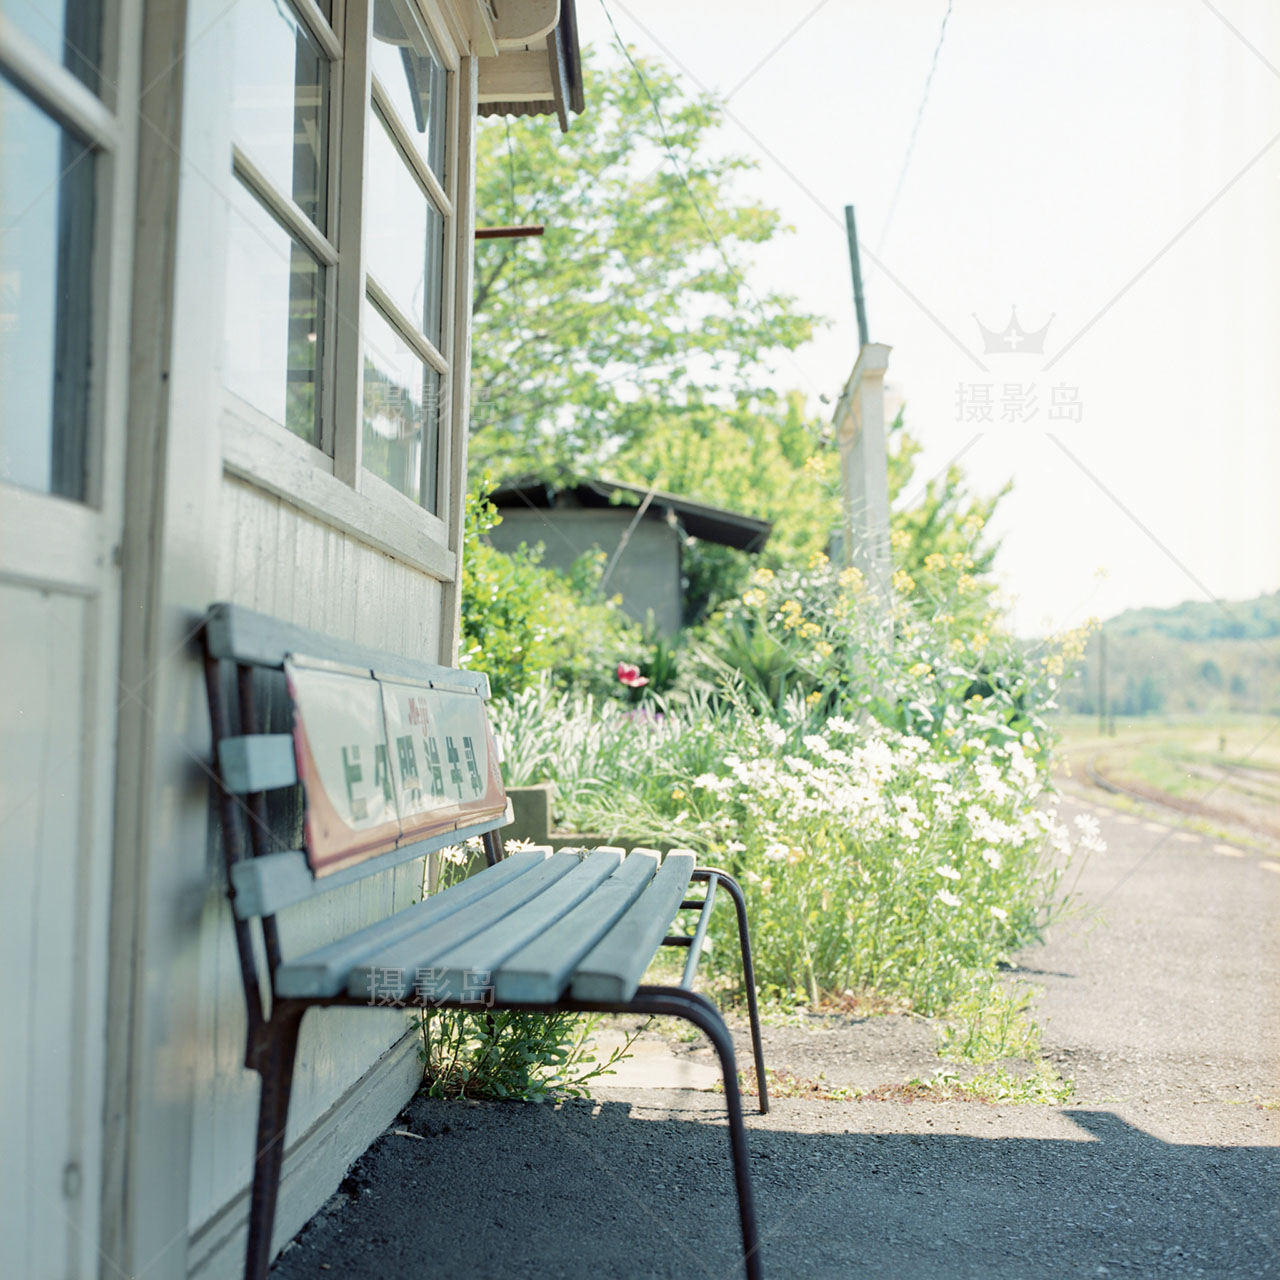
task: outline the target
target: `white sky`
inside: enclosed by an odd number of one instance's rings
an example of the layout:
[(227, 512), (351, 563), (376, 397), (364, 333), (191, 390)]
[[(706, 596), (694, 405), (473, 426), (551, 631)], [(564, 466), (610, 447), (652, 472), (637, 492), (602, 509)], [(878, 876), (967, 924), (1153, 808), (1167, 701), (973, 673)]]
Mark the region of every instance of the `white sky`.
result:
[[(765, 57), (769, 59), (729, 101), (724, 144), (761, 162), (741, 187), (778, 208), (795, 231), (761, 253), (749, 281), (755, 290), (782, 289), (834, 322), (811, 344), (777, 363), (779, 385), (835, 398), (852, 365), (857, 345), (842, 209), (856, 204), (871, 338), (893, 346), (888, 384), (906, 403), (907, 426), (924, 443), (921, 482), (957, 454), (979, 492), (1015, 481), (996, 521), (1005, 542), (997, 564), (1020, 632), (1044, 632), (1135, 606), (1209, 598), (1239, 599), (1280, 587), (1280, 249), (1280, 7), (1271, 0), (1038, 0), (955, 0), (912, 159), (887, 240), (885, 226), (947, 0), (872, 4), (860, 1), (607, 0), (623, 39), (681, 71), (689, 85), (727, 93)], [(1027, 330), (1051, 321), (1044, 356), (984, 355), (974, 312), (992, 329), (1003, 330), (1013, 304)], [(995, 423), (957, 421), (960, 387), (991, 386)], [(604, 50), (612, 41), (600, 0), (578, 0), (581, 40)], [(1026, 422), (1001, 422), (1007, 387), (1035, 387), (1037, 413)], [(1067, 387), (1082, 405), (1080, 422), (1047, 418), (1053, 386)]]

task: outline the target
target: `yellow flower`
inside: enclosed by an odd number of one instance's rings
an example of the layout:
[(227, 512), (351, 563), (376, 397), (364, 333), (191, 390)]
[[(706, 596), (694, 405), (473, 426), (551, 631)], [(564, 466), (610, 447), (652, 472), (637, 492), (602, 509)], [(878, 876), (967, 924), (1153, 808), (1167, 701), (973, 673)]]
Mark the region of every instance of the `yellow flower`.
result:
[(821, 640), (814, 646), (819, 655), (824, 658), (829, 657), (833, 651), (833, 646), (825, 640)]
[(896, 529), (891, 532), (890, 540), (892, 549), (900, 551), (908, 548), (911, 543), (911, 536), (906, 530)]
[(970, 591), (976, 589), (978, 585), (977, 580), (967, 573), (961, 575), (957, 580), (957, 587), (961, 592)]
[(945, 568), (947, 564), (947, 557), (940, 553), (931, 553), (925, 558), (924, 565), (925, 569), (929, 571), (938, 571)]
[(676, 788), (672, 790), (671, 795), (672, 800), (677, 802), (682, 801), (686, 798), (686, 794), (681, 788)]
[(824, 461), (821, 455), (815, 454), (807, 458), (803, 465), (803, 470), (811, 475), (819, 472), (823, 469)]
[(767, 598), (764, 592), (756, 588), (750, 588), (743, 594), (742, 599), (743, 603), (749, 607), (754, 608), (763, 606), (766, 602)]
[(985, 522), (981, 516), (976, 513), (971, 513), (964, 521), (962, 527), (963, 531), (970, 537), (974, 536), (983, 529)]
[(809, 557), (809, 569), (818, 569), (826, 566), (829, 562), (829, 557), (824, 553), (820, 551), (816, 551)]
[(781, 610), (784, 614), (793, 614), (797, 616), (802, 612), (801, 607), (794, 599), (788, 599), (780, 606)]
[(752, 581), (757, 584), (764, 584), (772, 581), (775, 576), (772, 570), (766, 567), (760, 567), (755, 569), (752, 575)]
[(815, 705), (822, 699), (822, 692), (814, 689), (806, 698), (806, 704), (811, 707)]
[(920, 662), (913, 665), (909, 670), (910, 675), (916, 677), (923, 677), (931, 674), (933, 669), (931, 665), (925, 662)]
[(964, 567), (966, 558), (963, 552), (956, 552), (951, 555), (950, 560), (951, 567), (958, 568)]
[(947, 613), (943, 613), (938, 615), (937, 614), (936, 622), (940, 625), (948, 625), (953, 623), (956, 621), (955, 616)]
[(901, 568), (893, 573), (892, 583), (894, 590), (902, 594), (908, 594), (914, 590), (915, 582), (911, 575)]
[(989, 638), (986, 632), (981, 630), (976, 632), (973, 638), (973, 645), (976, 650), (981, 650), (987, 646)]
[(801, 615), (797, 613), (783, 615), (783, 625), (789, 630), (794, 630), (800, 627), (803, 620)]
[(811, 621), (806, 621), (800, 626), (799, 631), (800, 635), (807, 639), (815, 638), (821, 634), (821, 627), (817, 624)]
[(838, 582), (841, 588), (856, 593), (861, 592), (865, 585), (865, 579), (863, 573), (856, 567), (848, 567), (841, 571), (838, 577)]
[(958, 638), (956, 638), (951, 640), (950, 645), (951, 650), (958, 654), (963, 653), (966, 647), (964, 641)]
[(1058, 676), (1063, 674), (1064, 668), (1064, 660), (1060, 654), (1050, 654), (1043, 659), (1043, 665), (1047, 673), (1052, 676)]

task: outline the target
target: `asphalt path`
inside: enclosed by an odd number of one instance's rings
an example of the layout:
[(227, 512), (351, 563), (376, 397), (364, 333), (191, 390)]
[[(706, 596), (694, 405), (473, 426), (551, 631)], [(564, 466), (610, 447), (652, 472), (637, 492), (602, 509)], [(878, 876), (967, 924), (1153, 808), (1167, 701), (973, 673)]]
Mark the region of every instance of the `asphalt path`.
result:
[[(1163, 825), (1117, 815), (1075, 799), (1066, 810), (1098, 815), (1110, 849), (1074, 871), (1077, 908), (1050, 931), (1046, 945), (1023, 952), (1019, 974), (1040, 988), (1045, 1053), (1077, 1087), (1067, 1106), (779, 1100), (769, 1116), (748, 1118), (765, 1272), (771, 1278), (868, 1276), (901, 1278), (1171, 1276), (1280, 1277), (1280, 862)], [(742, 1273), (722, 1099), (714, 1093), (624, 1085), (593, 1100), (552, 1106), (417, 1101), (352, 1170), (336, 1195), (279, 1259), (275, 1276), (416, 1277), (735, 1277)], [(931, 1031), (916, 1020), (879, 1018), (817, 1028), (769, 1028), (769, 1065), (861, 1086), (894, 1084), (934, 1067)]]

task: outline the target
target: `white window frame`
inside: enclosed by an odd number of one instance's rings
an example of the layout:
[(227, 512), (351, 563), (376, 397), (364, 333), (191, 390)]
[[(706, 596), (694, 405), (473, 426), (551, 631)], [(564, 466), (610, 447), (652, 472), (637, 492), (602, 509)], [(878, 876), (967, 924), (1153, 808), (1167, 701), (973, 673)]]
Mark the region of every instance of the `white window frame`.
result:
[[(255, 193), (271, 192), (267, 199), (282, 224), (325, 264), (326, 335), (321, 365), (322, 395), (320, 446), (312, 445), (223, 386), (219, 411), (224, 469), (278, 495), (304, 511), (449, 584), (456, 576), (456, 511), (462, 500), (455, 456), (460, 446), (454, 398), (467, 381), (467, 370), (457, 368), (457, 353), (470, 351), (465, 335), (457, 331), (470, 320), (456, 305), (462, 247), (458, 231), (460, 185), (469, 179), (471, 123), (462, 119), (461, 53), (439, 4), (429, 0), (408, 0), (408, 5), (432, 39), (446, 71), (446, 138), (444, 183), (421, 162), (409, 138), (396, 139), (445, 219), (440, 348), (425, 338), (369, 278), (365, 266), (363, 226), (367, 142), (376, 100), (394, 135), (403, 133), (383, 92), (374, 83), (369, 55), (373, 0), (334, 0), (332, 29), (313, 0), (287, 0), (330, 59), (328, 201), (329, 243), (291, 199), (273, 191), (247, 155), (233, 147), (232, 182), (248, 176)], [(363, 402), (363, 336), (360, 318), (366, 296), (412, 338), (408, 345), (441, 375), (435, 515), (362, 466)]]
[(119, 33), (137, 20), (135, 0), (104, 0), (100, 49), (101, 85), (97, 94), (0, 13), (0, 64), (9, 90), (27, 99), (53, 123), (83, 139), (93, 154), (95, 196), (89, 310), (92, 358), (86, 414), (83, 497), (73, 499), (0, 481), (0, 578), (37, 582), (53, 588), (95, 594), (100, 588), (104, 566), (114, 558), (122, 509), (124, 410), (131, 256), (132, 173), (136, 132), (131, 85), (136, 74), (136, 59), (121, 47)]

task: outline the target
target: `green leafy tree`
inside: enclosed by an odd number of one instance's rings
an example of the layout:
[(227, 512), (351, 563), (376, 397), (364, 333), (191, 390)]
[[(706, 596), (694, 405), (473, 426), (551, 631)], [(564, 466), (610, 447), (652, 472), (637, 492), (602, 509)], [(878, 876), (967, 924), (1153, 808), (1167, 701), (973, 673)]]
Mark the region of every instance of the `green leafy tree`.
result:
[(649, 93), (631, 68), (598, 69), (589, 55), (584, 59), (588, 109), (564, 136), (553, 119), (496, 120), (481, 126), (478, 139), (477, 214), (479, 224), (540, 223), (547, 228), (542, 238), (479, 241), (476, 248), (471, 455), (476, 473), (488, 464), (502, 476), (521, 471), (567, 468), (579, 474), (599, 467), (681, 408), (697, 412), (712, 398), (769, 383), (768, 358), (809, 339), (815, 319), (797, 310), (792, 299), (777, 293), (754, 294), (743, 282), (751, 251), (781, 231), (778, 213), (734, 194), (733, 179), (753, 163), (714, 144), (721, 113), (709, 98), (688, 96), (661, 63), (637, 59)]
[(645, 435), (620, 456), (610, 470), (620, 477), (774, 522), (769, 541), (759, 556), (692, 539), (684, 551), (686, 621), (695, 622), (724, 600), (742, 590), (753, 567), (761, 563), (772, 567), (809, 562), (826, 550), (840, 517), (836, 457), (819, 445), (822, 424), (805, 413), (803, 396), (795, 392), (782, 396), (769, 392), (741, 396), (730, 408), (704, 403), (675, 414), (655, 414)]
[(593, 562), (579, 563), (568, 577), (540, 564), (540, 548), (521, 547), (513, 554), (504, 553), (485, 542), (483, 537), (502, 520), (496, 508), (483, 496), (490, 486), (487, 475), (467, 496), (462, 580), (460, 665), (488, 674), (495, 694), (503, 697), (521, 691), (540, 673), (549, 671), (556, 683), (614, 696), (619, 692), (614, 670), (619, 660), (632, 660), (644, 651), (641, 629), (622, 612), (617, 601), (599, 599), (591, 584), (598, 583), (599, 573)]

